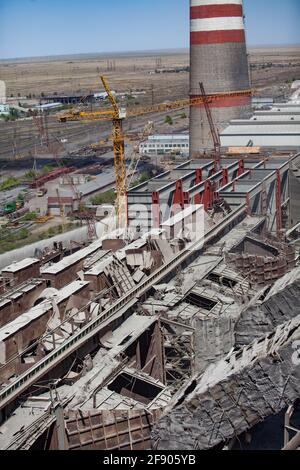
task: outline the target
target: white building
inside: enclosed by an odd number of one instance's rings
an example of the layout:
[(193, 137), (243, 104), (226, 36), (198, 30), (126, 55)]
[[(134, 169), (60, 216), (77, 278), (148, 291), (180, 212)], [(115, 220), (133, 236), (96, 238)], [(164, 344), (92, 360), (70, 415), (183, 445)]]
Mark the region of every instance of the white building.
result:
[(139, 149), (140, 154), (145, 155), (159, 155), (175, 153), (180, 153), (183, 155), (189, 155), (189, 135), (185, 134), (178, 134), (176, 135), (154, 135), (149, 137), (148, 140), (141, 143)]
[(9, 115), (10, 113), (10, 106), (6, 104), (0, 104), (0, 115)]
[(54, 102), (56, 103), (50, 103), (38, 105), (37, 105), (33, 108), (36, 110), (42, 111), (42, 112), (50, 110), (55, 109), (61, 108), (63, 106), (62, 103), (58, 102)]
[(250, 146), (273, 149), (288, 150), (296, 150), (300, 149), (300, 103), (290, 101), (286, 103), (274, 103), (270, 110), (256, 111), (250, 119), (246, 119), (232, 120), (227, 128), (222, 131), (220, 135), (221, 143), (222, 147), (246, 147)]
[(292, 90), (296, 90), (296, 89), (300, 88), (300, 80), (296, 80), (292, 83), (291, 88)]
[[(97, 100), (105, 100), (109, 97), (108, 96), (107, 92), (99, 92), (101, 93), (96, 93), (94, 94), (94, 98)], [(111, 91), (112, 95), (116, 96), (117, 95), (115, 91)]]
[(270, 108), (272, 107), (274, 103), (274, 99), (272, 98), (257, 97), (253, 97), (252, 100), (252, 105), (253, 109), (257, 109)]

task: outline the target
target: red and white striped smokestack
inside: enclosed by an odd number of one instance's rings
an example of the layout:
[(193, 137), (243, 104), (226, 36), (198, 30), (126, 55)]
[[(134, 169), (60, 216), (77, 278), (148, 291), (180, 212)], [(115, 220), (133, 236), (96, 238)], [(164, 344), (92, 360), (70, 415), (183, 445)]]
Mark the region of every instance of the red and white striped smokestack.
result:
[[(230, 119), (239, 117), (246, 112), (251, 110), (251, 96), (249, 78), (249, 70), (245, 34), (242, 0), (191, 0), (190, 15), (191, 19), (190, 34), (190, 57), (191, 65), (190, 88), (191, 99), (201, 95), (199, 83), (203, 82), (206, 93), (218, 95), (211, 105), (214, 120), (220, 132), (226, 126)], [(212, 142), (209, 125), (203, 105), (191, 106), (190, 125), (190, 146), (191, 156), (204, 149), (212, 147)]]

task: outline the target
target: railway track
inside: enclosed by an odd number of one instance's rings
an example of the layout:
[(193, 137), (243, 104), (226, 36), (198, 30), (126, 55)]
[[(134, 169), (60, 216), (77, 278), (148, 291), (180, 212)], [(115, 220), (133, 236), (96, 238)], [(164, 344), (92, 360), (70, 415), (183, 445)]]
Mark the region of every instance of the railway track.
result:
[(154, 284), (161, 282), (165, 277), (190, 258), (192, 253), (200, 250), (218, 236), (230, 224), (237, 224), (246, 214), (246, 206), (241, 206), (222, 220), (221, 223), (211, 229), (205, 236), (176, 255), (167, 263), (152, 274), (147, 279), (118, 300), (100, 316), (90, 322), (61, 345), (27, 371), (19, 376), (16, 380), (3, 388), (0, 392), (0, 409), (4, 408), (40, 379), (48, 372), (78, 349), (90, 339), (96, 335), (108, 324), (121, 313), (126, 311), (136, 303), (140, 297), (148, 293)]
[[(39, 144), (39, 134), (33, 120), (20, 120), (12, 122), (0, 122), (0, 159), (13, 159), (14, 155), (18, 158), (24, 158), (30, 154), (34, 155), (36, 153), (43, 152), (42, 148)], [(99, 136), (99, 140), (105, 132), (108, 137), (111, 132), (111, 125), (107, 122), (71, 122), (64, 124), (58, 122), (55, 116), (50, 115), (48, 118), (47, 128), (49, 137), (62, 138), (68, 139), (69, 143), (75, 145), (79, 146), (81, 139), (88, 138), (89, 134), (96, 141)], [(176, 85), (175, 87), (171, 87), (167, 90), (155, 90), (155, 102), (160, 103), (166, 100), (174, 100), (183, 98), (188, 96), (188, 89), (186, 85)], [(141, 105), (147, 105), (151, 104), (151, 97), (148, 95)], [(134, 120), (128, 119), (125, 124), (125, 128)], [(141, 122), (143, 118), (139, 118)]]

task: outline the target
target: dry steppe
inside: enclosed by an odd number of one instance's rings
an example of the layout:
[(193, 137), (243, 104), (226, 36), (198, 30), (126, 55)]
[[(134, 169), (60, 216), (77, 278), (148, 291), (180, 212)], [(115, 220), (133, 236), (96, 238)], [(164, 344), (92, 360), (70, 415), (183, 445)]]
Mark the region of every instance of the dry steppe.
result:
[[(41, 94), (64, 94), (97, 92), (101, 91), (100, 78), (101, 73), (107, 77), (111, 87), (118, 92), (130, 92), (130, 90), (143, 90), (147, 93), (134, 101), (130, 105), (141, 105), (189, 97), (189, 74), (187, 70), (177, 73), (155, 73), (155, 69), (184, 68), (189, 66), (189, 57), (188, 50), (140, 53), (105, 55), (101, 54), (25, 59), (0, 61), (0, 79), (6, 81), (8, 98), (15, 97), (17, 102), (24, 102), (23, 97), (30, 95), (37, 101)], [(300, 78), (300, 46), (270, 47), (249, 49), (252, 84), (256, 94), (260, 96), (272, 96), (281, 99), (289, 95), (289, 84), (293, 79)], [(0, 159), (24, 158), (29, 155), (44, 153), (39, 144), (38, 130), (32, 121), (4, 122), (0, 121)], [(110, 123), (76, 123), (60, 124), (51, 114), (48, 124), (50, 136), (68, 138), (68, 150), (80, 149), (82, 145), (94, 142), (110, 134)], [(150, 116), (133, 121), (129, 120), (126, 129), (141, 127), (147, 122)], [(154, 116), (150, 117), (157, 122), (156, 131), (165, 131), (165, 125), (162, 129), (163, 115)], [(188, 118), (178, 122), (177, 130), (188, 127)]]

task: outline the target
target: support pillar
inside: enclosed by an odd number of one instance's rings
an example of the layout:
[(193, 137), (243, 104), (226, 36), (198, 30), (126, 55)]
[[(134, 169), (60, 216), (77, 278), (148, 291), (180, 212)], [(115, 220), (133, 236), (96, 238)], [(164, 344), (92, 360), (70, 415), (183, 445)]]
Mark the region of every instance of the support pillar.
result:
[(239, 164), (238, 172), (238, 176), (241, 176), (245, 171), (245, 165), (244, 160), (239, 160), (238, 164)]
[(227, 168), (226, 168), (222, 170), (222, 186), (226, 186), (229, 182), (229, 173)]
[[(197, 169), (196, 172), (196, 184), (201, 184), (203, 181), (203, 173), (201, 169)], [(201, 204), (202, 202), (201, 194), (199, 193), (195, 195), (194, 199), (194, 203), (197, 204)]]
[(185, 207), (189, 206), (191, 201), (190, 200), (190, 196), (188, 192), (184, 192), (183, 195), (184, 203), (184, 207)]
[(246, 198), (246, 199), (247, 215), (251, 215), (252, 214), (251, 203), (250, 193), (247, 193)]
[(58, 403), (55, 407), (54, 411), (56, 418), (56, 427), (58, 446), (58, 450), (68, 450), (68, 442), (65, 430), (64, 410), (62, 406)]
[(198, 184), (202, 183), (203, 179), (203, 173), (202, 169), (197, 169), (196, 172), (196, 184)]
[(160, 202), (159, 193), (157, 192), (153, 192), (152, 195), (152, 210), (153, 224), (153, 228), (160, 228), (161, 221), (160, 208)]
[(282, 217), (281, 198), (281, 179), (280, 170), (277, 170), (277, 175), (276, 194), (276, 215), (277, 233), (279, 234), (282, 229)]
[(179, 181), (176, 181), (176, 186), (173, 201), (174, 206), (180, 206), (183, 210), (184, 208), (184, 200), (183, 185), (181, 180), (177, 180)]
[(212, 186), (210, 181), (206, 181), (205, 183), (205, 187), (204, 191), (203, 198), (202, 202), (204, 206), (204, 209), (207, 210), (211, 208), (212, 206), (213, 199), (213, 195)]

